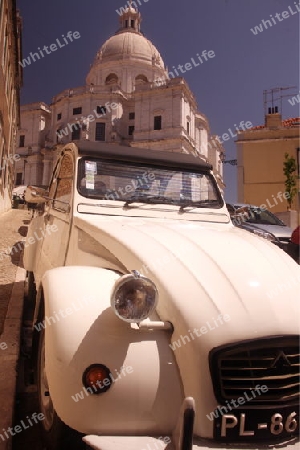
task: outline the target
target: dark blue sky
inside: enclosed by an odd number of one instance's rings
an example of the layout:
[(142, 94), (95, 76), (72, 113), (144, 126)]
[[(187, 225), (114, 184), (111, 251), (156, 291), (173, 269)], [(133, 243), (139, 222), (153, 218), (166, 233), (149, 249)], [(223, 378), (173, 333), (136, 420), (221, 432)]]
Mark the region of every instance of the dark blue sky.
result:
[[(206, 49), (215, 51), (215, 57), (189, 71), (184, 75), (197, 100), (199, 110), (208, 117), (212, 133), (222, 135), (242, 121), (258, 125), (264, 122), (263, 90), (277, 87), (298, 86), (289, 92), (295, 94), (299, 92), (299, 14), (295, 5), (300, 0), (139, 0), (143, 19), (142, 30), (158, 49), (168, 67), (183, 65)], [(49, 46), (69, 31), (79, 31), (81, 38), (52, 53), (24, 68), (24, 84), (21, 97), (22, 104), (38, 101), (51, 102), (52, 97), (64, 89), (84, 85), (86, 75), (98, 49), (118, 28), (119, 17), (116, 10), (125, 5), (125, 0), (29, 0), (16, 0), (23, 19), (23, 58), (45, 45)], [(225, 163), (226, 201), (236, 201), (236, 168)], [(299, 116), (299, 105), (291, 106), (286, 98), (282, 99), (282, 113), (284, 118)], [(224, 143), (227, 160), (237, 157), (234, 138)], [(268, 19), (273, 16), (272, 26), (254, 35), (251, 29)], [(282, 19), (282, 11), (289, 11), (289, 17)], [(280, 13), (280, 20), (275, 16)]]

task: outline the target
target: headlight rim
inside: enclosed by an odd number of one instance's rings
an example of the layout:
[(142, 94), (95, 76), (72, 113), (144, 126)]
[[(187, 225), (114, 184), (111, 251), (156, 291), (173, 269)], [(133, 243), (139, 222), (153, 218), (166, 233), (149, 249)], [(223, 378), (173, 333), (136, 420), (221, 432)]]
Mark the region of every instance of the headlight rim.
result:
[[(134, 323), (138, 324), (150, 317), (155, 310), (157, 306), (158, 300), (158, 290), (155, 284), (151, 279), (147, 277), (135, 270), (131, 271), (133, 272), (124, 275), (119, 278), (115, 283), (112, 289), (110, 299), (110, 303), (113, 310), (115, 314), (119, 319), (128, 323)], [(143, 282), (149, 286), (153, 289), (154, 296), (154, 300), (152, 301), (152, 305), (150, 305), (149, 310), (144, 313), (141, 317), (128, 318), (120, 314), (116, 306), (116, 297), (120, 289), (127, 283), (131, 282), (133, 281), (138, 281)]]

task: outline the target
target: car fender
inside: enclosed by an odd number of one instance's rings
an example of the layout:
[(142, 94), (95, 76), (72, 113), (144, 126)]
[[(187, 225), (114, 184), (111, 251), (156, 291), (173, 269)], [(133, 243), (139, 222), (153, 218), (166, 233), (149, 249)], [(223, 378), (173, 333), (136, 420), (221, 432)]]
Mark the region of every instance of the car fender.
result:
[[(171, 333), (161, 330), (143, 331), (119, 319), (115, 314), (110, 304), (111, 290), (120, 274), (112, 270), (83, 266), (66, 266), (47, 271), (42, 279), (45, 307), (45, 322), (36, 324), (35, 327), (45, 328), (46, 370), (51, 398), (58, 415), (69, 426), (84, 433), (170, 433), (176, 424), (178, 412), (184, 397), (180, 376), (173, 352), (169, 346)], [(91, 364), (103, 364), (109, 368), (115, 380), (108, 391), (99, 395), (91, 395), (83, 388), (82, 377), (84, 372)]]
[(24, 245), (24, 255), (23, 260), (24, 268), (29, 272), (34, 272), (36, 268), (36, 261), (38, 260), (37, 256), (41, 250), (43, 239), (43, 231), (45, 227), (45, 221), (43, 215), (38, 215), (33, 218), (29, 227), (28, 231)]

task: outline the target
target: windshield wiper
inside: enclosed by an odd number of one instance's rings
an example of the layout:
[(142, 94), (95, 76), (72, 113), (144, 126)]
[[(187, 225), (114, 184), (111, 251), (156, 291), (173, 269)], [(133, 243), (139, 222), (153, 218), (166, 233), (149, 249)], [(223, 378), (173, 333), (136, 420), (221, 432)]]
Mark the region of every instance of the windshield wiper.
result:
[(149, 204), (154, 204), (158, 203), (163, 204), (174, 204), (174, 200), (171, 199), (166, 197), (157, 195), (158, 196), (141, 195), (137, 195), (139, 196), (133, 196), (125, 202), (124, 207), (136, 202), (139, 203), (139, 202)]
[(208, 208), (213, 206), (214, 207), (219, 204), (219, 201), (217, 200), (202, 200), (204, 201), (192, 202), (194, 201), (186, 202), (180, 206), (179, 212), (184, 212), (185, 208), (191, 207), (192, 208), (200, 208), (198, 207)]
[(145, 203), (145, 198), (146, 200), (147, 196), (146, 194), (141, 194), (137, 195), (134, 195), (129, 198), (124, 204), (124, 207), (126, 207), (132, 203)]

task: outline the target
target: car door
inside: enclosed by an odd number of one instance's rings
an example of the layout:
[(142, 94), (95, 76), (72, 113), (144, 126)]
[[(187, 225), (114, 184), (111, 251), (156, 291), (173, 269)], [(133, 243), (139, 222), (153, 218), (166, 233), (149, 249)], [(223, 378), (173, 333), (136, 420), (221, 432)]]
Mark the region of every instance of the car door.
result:
[(66, 151), (57, 165), (50, 184), (49, 195), (49, 200), (46, 206), (44, 216), (44, 228), (43, 232), (44, 236), (41, 248), (40, 258), (38, 263), (37, 272), (42, 276), (47, 270), (64, 265), (69, 242), (72, 217), (73, 184), (74, 176), (74, 157), (71, 151)]

